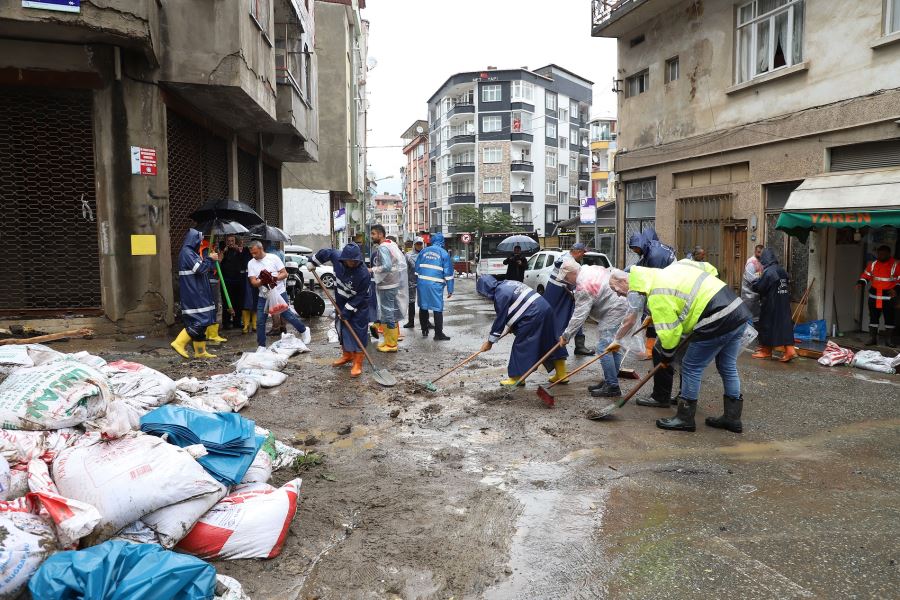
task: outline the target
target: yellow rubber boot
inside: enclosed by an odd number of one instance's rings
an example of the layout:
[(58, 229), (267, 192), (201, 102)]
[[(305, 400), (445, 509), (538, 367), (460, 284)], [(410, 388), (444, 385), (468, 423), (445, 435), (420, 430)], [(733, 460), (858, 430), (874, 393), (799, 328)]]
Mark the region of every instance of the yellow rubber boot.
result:
[(360, 351), (352, 353), (352, 365), (350, 375), (353, 378), (359, 377), (363, 369), (364, 353)]
[(331, 366), (335, 367), (339, 367), (351, 363), (354, 359), (354, 353), (349, 351), (343, 350), (342, 357), (332, 362)]
[[(565, 359), (558, 359), (553, 362), (555, 371), (554, 375), (548, 378), (549, 382), (554, 383), (563, 379), (567, 376), (567, 368)], [(560, 384), (564, 385), (570, 383), (567, 379)]]
[(399, 329), (395, 327), (396, 328), (385, 328), (384, 333), (385, 342), (377, 347), (378, 351), (383, 352), (398, 352), (398, 347), (397, 343), (398, 339), (398, 333)]
[(214, 324), (207, 327), (206, 332), (207, 341), (211, 343), (216, 344), (227, 342), (226, 338), (219, 336), (219, 324)]
[(255, 332), (257, 328), (257, 313), (253, 311), (251, 311), (251, 316), (252, 330)]
[[(506, 387), (512, 387), (516, 385), (519, 381), (520, 377), (509, 377), (500, 381), (500, 385)], [(524, 386), (524, 383), (519, 384)]]
[(198, 342), (193, 342), (194, 354), (195, 358), (216, 358), (216, 355), (211, 354), (207, 352), (206, 347), (206, 341)]
[(247, 309), (243, 309), (241, 312), (242, 317), (243, 333), (246, 334), (250, 332), (251, 320), (251, 311)]
[(185, 329), (182, 329), (174, 341), (172, 341), (170, 345), (176, 352), (184, 358), (189, 359), (190, 357), (187, 351), (186, 346), (191, 340), (190, 336)]

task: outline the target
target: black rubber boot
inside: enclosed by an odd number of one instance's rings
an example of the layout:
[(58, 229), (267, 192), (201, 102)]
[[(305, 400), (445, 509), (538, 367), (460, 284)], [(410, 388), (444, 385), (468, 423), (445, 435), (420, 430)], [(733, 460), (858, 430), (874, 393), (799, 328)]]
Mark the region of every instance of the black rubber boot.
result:
[(598, 384), (590, 385), (587, 388), (589, 392), (592, 392), (599, 389), (606, 387), (606, 382), (601, 380)]
[(621, 390), (619, 386), (614, 387), (604, 383), (603, 387), (599, 389), (593, 390), (589, 393), (592, 397), (609, 398), (621, 397), (622, 395)]
[(435, 334), (433, 338), (436, 341), (447, 341), (451, 339), (451, 338), (443, 334), (443, 313), (435, 311), (434, 314), (434, 322)]
[(576, 335), (574, 339), (575, 339), (575, 346), (574, 351), (575, 355), (587, 356), (591, 356), (595, 354), (595, 351), (585, 346), (585, 335)]
[(696, 428), (694, 419), (697, 406), (697, 400), (689, 400), (679, 397), (678, 400), (677, 412), (673, 417), (656, 420), (656, 427), (667, 430), (685, 431), (694, 432)]
[(742, 412), (743, 397), (735, 398), (727, 396), (723, 396), (724, 404), (724, 414), (719, 417), (707, 417), (705, 421), (706, 425), (712, 427), (727, 430), (736, 433), (742, 433), (742, 424), (740, 419)]
[(424, 309), (419, 309), (419, 320), (422, 333), (423, 337), (428, 337), (431, 328), (428, 311)]
[(415, 320), (415, 308), (416, 304), (414, 300), (408, 303), (408, 322), (402, 327), (409, 329), (415, 328), (414, 318)]
[(636, 404), (641, 406), (659, 408), (668, 408), (678, 403), (675, 399), (669, 399), (659, 400), (651, 395), (652, 396), (639, 398), (636, 400)]
[(877, 336), (878, 329), (870, 327), (870, 339), (866, 342), (866, 346), (878, 346), (878, 334)]
[(887, 330), (887, 334), (886, 346), (892, 348), (896, 348), (900, 343), (900, 335), (898, 335), (896, 327), (895, 328)]

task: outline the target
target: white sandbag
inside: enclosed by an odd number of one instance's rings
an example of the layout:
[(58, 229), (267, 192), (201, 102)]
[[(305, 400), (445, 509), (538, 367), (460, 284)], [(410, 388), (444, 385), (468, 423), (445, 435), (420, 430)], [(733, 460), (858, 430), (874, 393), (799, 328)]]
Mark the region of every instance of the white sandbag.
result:
[(154, 531), (141, 521), (137, 521), (119, 531), (111, 540), (119, 540), (134, 543), (144, 543), (159, 544), (159, 539)]
[(271, 477), (272, 471), (272, 460), (266, 450), (261, 448), (257, 453), (253, 461), (246, 472), (240, 483), (242, 484), (251, 483), (267, 483)]
[(147, 527), (155, 533), (159, 544), (168, 549), (173, 548), (205, 513), (228, 493), (228, 488), (220, 484), (218, 491), (168, 506), (143, 516), (141, 520)]
[(851, 362), (851, 366), (867, 370), (890, 374), (895, 374), (895, 369), (893, 365), (893, 359), (882, 355), (879, 351), (863, 350), (855, 354)]
[(185, 377), (175, 381), (177, 390), (189, 393), (196, 393), (200, 391), (201, 387), (200, 381), (195, 377)]
[(110, 386), (114, 393), (139, 411), (142, 415), (149, 411), (172, 401), (176, 388), (176, 383), (166, 375), (142, 364), (120, 360), (108, 364), (101, 371), (108, 376)]
[(5, 458), (0, 457), (0, 500), (8, 500), (11, 484), (11, 473), (9, 465)]
[(5, 511), (0, 509), (0, 575), (0, 598), (9, 599), (17, 598), (25, 589), (29, 580), (44, 560), (59, 549), (54, 528), (50, 520), (29, 512)]
[(189, 453), (154, 436), (136, 433), (104, 442), (99, 433), (87, 433), (76, 444), (61, 451), (53, 462), (52, 475), (62, 495), (95, 506), (103, 517), (92, 537), (93, 542), (107, 539), (126, 526), (159, 509), (202, 496), (219, 494), (221, 486)]
[(249, 353), (243, 353), (241, 357), (235, 365), (237, 372), (246, 369), (264, 369), (282, 371), (286, 366), (288, 362), (288, 358), (277, 353), (267, 350), (258, 350), (257, 352)]
[(27, 463), (34, 458), (40, 458), (47, 462), (51, 462), (58, 452), (82, 435), (81, 433), (73, 429), (67, 428), (51, 431), (31, 431), (0, 429), (0, 454), (13, 466)]
[(306, 454), (304, 451), (298, 449), (288, 445), (278, 440), (274, 440), (274, 447), (276, 455), (272, 462), (272, 470), (276, 471), (282, 468), (293, 465), (297, 458)]
[(110, 439), (120, 437), (132, 431), (140, 430), (140, 418), (145, 412), (117, 397), (108, 404), (106, 414), (99, 418), (85, 421), (82, 426), (88, 431), (94, 431), (102, 433), (104, 437)]
[(284, 383), (287, 378), (286, 374), (278, 371), (263, 369), (244, 369), (237, 371), (241, 374), (246, 375), (256, 380), (262, 388), (267, 388), (275, 387)]
[(280, 553), (296, 508), (301, 483), (301, 479), (294, 479), (278, 489), (268, 485), (256, 483), (236, 486), (233, 491), (204, 515), (178, 546), (179, 550), (190, 553), (205, 559), (219, 558), (228, 559), (257, 558), (272, 558)]
[(7, 500), (17, 499), (29, 493), (28, 479), (27, 470), (23, 468), (21, 469), (17, 468), (10, 471), (10, 487), (7, 496)]
[(95, 369), (77, 361), (65, 359), (39, 366), (18, 369), (9, 375), (0, 385), (0, 427), (7, 429), (50, 430), (79, 425), (86, 420), (102, 416), (112, 398), (112, 393), (104, 375)]
[(269, 350), (288, 357), (288, 358), (298, 353), (304, 353), (310, 351), (307, 345), (299, 338), (292, 333), (283, 333), (280, 340), (278, 340), (269, 346)]
[(249, 596), (244, 592), (241, 584), (235, 578), (220, 574), (216, 574), (216, 581), (214, 600), (251, 600)]
[(101, 357), (91, 354), (86, 351), (79, 351), (81, 352), (66, 354), (67, 357), (97, 369), (100, 369), (107, 365), (107, 361)]
[(230, 405), (226, 402), (220, 399), (209, 397), (191, 396), (179, 390), (176, 394), (173, 404), (207, 412), (233, 412)]
[(20, 345), (10, 345), (0, 346), (0, 374), (7, 374), (17, 369), (21, 368), (32, 367), (44, 364), (63, 358), (65, 355), (44, 345), (36, 344), (22, 344)]
[(247, 398), (251, 398), (258, 392), (259, 384), (254, 378), (235, 372), (231, 373), (221, 374), (215, 375), (205, 381), (201, 382), (201, 391), (209, 394), (220, 393), (231, 390), (237, 390), (244, 394)]

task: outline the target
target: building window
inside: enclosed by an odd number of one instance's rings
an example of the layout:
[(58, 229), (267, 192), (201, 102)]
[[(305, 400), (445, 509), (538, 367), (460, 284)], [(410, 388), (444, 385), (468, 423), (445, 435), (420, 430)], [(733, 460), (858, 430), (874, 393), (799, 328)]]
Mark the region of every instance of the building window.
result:
[(530, 112), (520, 111), (513, 111), (511, 116), (512, 120), (511, 131), (514, 133), (531, 133), (532, 129), (532, 115)]
[(633, 97), (645, 92), (649, 89), (649, 68), (642, 71), (631, 76), (626, 79), (626, 91), (628, 97)]
[(511, 99), (514, 101), (521, 101), (534, 102), (534, 85), (529, 82), (519, 80), (519, 81), (512, 81), (512, 90)]
[(580, 118), (579, 117), (579, 106), (577, 102), (573, 101), (571, 102), (570, 103), (570, 110), (571, 118), (576, 119)]
[(565, 136), (560, 136), (558, 139), (558, 145), (560, 149), (567, 149), (568, 145), (568, 140)]
[(545, 103), (546, 109), (553, 111), (557, 110), (557, 96), (555, 93), (549, 92), (545, 92)]
[(559, 177), (568, 177), (568, 166), (565, 164), (561, 164), (558, 166), (559, 172)]
[(900, 0), (886, 0), (885, 21), (885, 35), (900, 32)]
[(576, 184), (570, 184), (569, 189), (569, 195), (574, 198), (574, 197), (578, 197), (578, 185)]
[(482, 102), (497, 102), (501, 100), (501, 85), (486, 85), (481, 87), (481, 98)]
[(502, 127), (502, 120), (500, 116), (483, 116), (482, 119), (482, 132), (487, 133), (493, 132), (497, 132), (501, 131)]
[[(557, 206), (545, 206), (545, 213), (546, 225), (548, 226), (548, 230), (558, 219)], [(552, 230), (545, 231), (545, 235), (550, 235)]]
[(557, 187), (557, 183), (554, 179), (546, 182), (546, 195), (556, 197), (558, 189)]
[(556, 123), (550, 122), (545, 123), (545, 137), (555, 139), (557, 134), (557, 127)]
[(490, 148), (484, 148), (482, 162), (487, 164), (491, 164), (500, 163), (502, 160), (502, 149), (498, 147), (492, 147)]
[(249, 10), (251, 15), (262, 31), (268, 33), (269, 15), (269, 0), (249, 0)]
[(558, 193), (558, 204), (562, 204), (564, 205), (568, 204), (568, 200), (569, 196), (567, 192), (562, 191)]
[(754, 0), (739, 7), (737, 12), (736, 53), (736, 78), (738, 83), (746, 81), (778, 69), (802, 62), (802, 54), (804, 22), (804, 0)]
[(570, 146), (574, 148), (578, 148), (579, 141), (579, 137), (578, 132), (574, 130), (570, 130), (570, 143), (569, 141)]
[(502, 177), (486, 177), (483, 181), (483, 193), (502, 193)]
[(679, 57), (677, 56), (667, 60), (665, 64), (665, 83), (673, 82), (678, 80), (680, 72), (679, 67)]
[(559, 110), (559, 119), (564, 121), (568, 121), (569, 115), (569, 113), (568, 108), (562, 108), (562, 106)]
[(547, 149), (545, 157), (546, 158), (545, 162), (547, 167), (553, 168), (557, 167), (557, 163), (558, 159), (557, 151), (554, 149)]
[(591, 124), (591, 142), (600, 141), (611, 141), (614, 136), (613, 122), (609, 121), (598, 121)]
[(569, 159), (569, 168), (572, 172), (577, 171), (578, 167), (577, 162), (577, 157), (573, 156), (572, 155)]

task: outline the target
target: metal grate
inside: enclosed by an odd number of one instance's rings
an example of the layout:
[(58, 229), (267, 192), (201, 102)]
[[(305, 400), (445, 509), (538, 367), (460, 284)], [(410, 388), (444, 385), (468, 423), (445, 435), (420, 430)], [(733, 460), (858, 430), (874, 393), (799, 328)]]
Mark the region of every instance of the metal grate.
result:
[(835, 172), (840, 171), (859, 170), (900, 166), (900, 139), (893, 139), (830, 148), (830, 170)]
[(282, 227), (282, 216), (280, 192), (280, 170), (267, 164), (263, 164), (263, 171), (264, 220), (270, 225)]
[(257, 157), (240, 149), (238, 151), (238, 180), (239, 200), (249, 205), (254, 209), (258, 209), (257, 200)]
[(94, 160), (91, 92), (78, 90), (45, 90), (0, 87), (0, 215), (0, 238), (8, 254), (7, 260), (0, 262), (0, 314), (47, 311), (52, 314), (82, 309), (98, 309), (101, 305), (101, 285), (94, 173)]
[(627, 268), (634, 265), (638, 262), (639, 257), (627, 247), (629, 241), (632, 235), (639, 233), (644, 230), (650, 228), (655, 228), (655, 219), (625, 219), (625, 230), (623, 238), (623, 243), (627, 245), (624, 247), (624, 267)]
[(685, 256), (693, 251), (694, 246), (702, 246), (706, 251), (708, 261), (724, 272), (723, 241), (723, 225), (732, 218), (732, 198), (730, 194), (717, 195), (685, 198), (676, 200), (677, 232), (677, 243), (676, 252), (677, 256)]
[(169, 191), (169, 229), (173, 264), (175, 264), (187, 230), (194, 224), (189, 215), (207, 200), (227, 198), (228, 191), (227, 142), (204, 129), (195, 123), (181, 116), (170, 109), (167, 113), (167, 136)]

